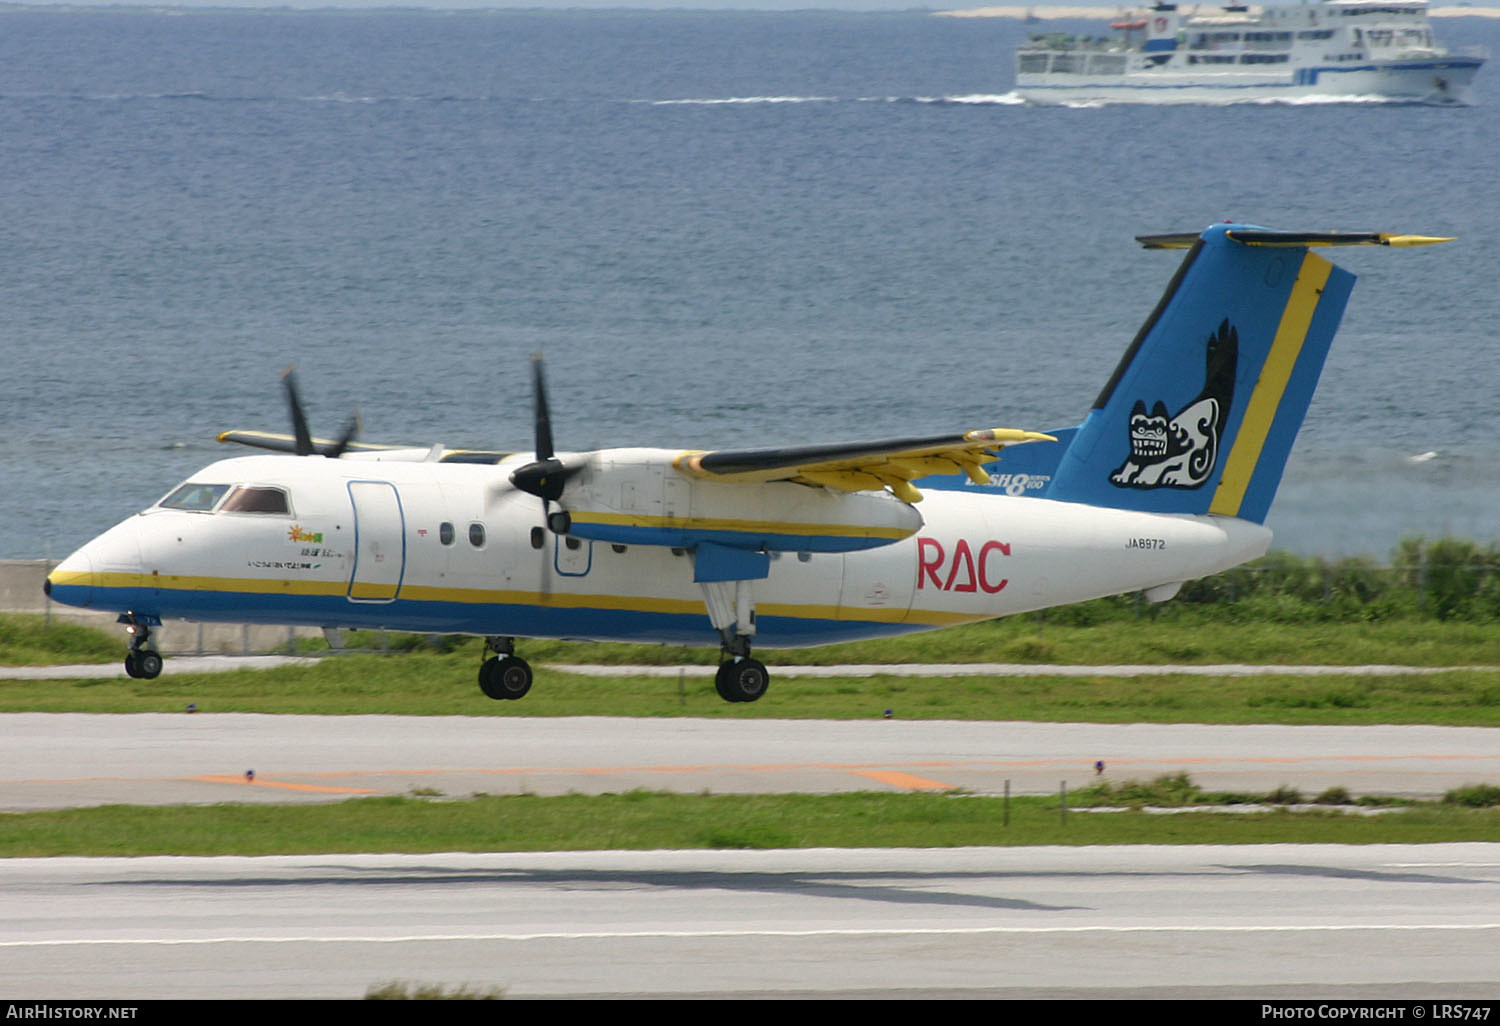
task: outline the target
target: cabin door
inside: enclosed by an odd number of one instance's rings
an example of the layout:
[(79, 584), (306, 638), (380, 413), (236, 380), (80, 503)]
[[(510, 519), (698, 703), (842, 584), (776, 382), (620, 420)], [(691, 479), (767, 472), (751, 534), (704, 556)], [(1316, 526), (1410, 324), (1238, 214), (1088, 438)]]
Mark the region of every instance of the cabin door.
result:
[(355, 533), (355, 557), (347, 598), (360, 602), (390, 602), (397, 597), (404, 574), (405, 551), (404, 516), (395, 486), (385, 482), (350, 482), (348, 488), (354, 511)]

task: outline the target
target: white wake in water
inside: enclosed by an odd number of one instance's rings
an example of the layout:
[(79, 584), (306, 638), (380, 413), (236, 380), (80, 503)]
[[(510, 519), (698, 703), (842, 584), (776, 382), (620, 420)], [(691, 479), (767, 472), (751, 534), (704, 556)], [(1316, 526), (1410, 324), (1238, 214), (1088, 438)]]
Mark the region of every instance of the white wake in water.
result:
[(990, 105), (1023, 105), (1026, 101), (1015, 92), (1001, 94), (982, 94), (947, 96), (873, 96), (851, 97), (815, 96), (762, 96), (715, 98), (693, 98), (634, 101), (657, 106), (692, 106), (824, 103), (896, 103)]

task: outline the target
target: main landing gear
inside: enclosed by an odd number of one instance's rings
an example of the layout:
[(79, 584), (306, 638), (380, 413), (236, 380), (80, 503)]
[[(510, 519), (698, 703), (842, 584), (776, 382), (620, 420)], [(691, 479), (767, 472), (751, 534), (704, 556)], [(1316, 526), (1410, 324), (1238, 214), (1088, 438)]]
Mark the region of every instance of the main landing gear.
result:
[[(767, 692), (770, 675), (765, 665), (751, 656), (751, 643), (755, 633), (755, 614), (750, 580), (700, 582), (711, 621), (720, 636), (723, 660), (715, 676), (715, 687), (721, 698), (730, 703), (755, 702)], [(528, 663), (514, 654), (514, 637), (492, 636), (487, 638), (478, 677), (481, 690), (488, 697), (499, 700), (518, 700), (528, 694), (533, 682), (533, 673)]]
[(750, 580), (700, 582), (712, 624), (719, 633), (724, 660), (717, 671), (715, 683), (719, 695), (728, 702), (754, 702), (765, 694), (769, 683), (769, 674), (764, 664), (750, 657), (751, 641), (755, 633), (755, 612)]
[(160, 626), (160, 621), (153, 618), (140, 617), (127, 613), (121, 615), (116, 622), (125, 623), (131, 636), (130, 646), (124, 661), (124, 668), (129, 677), (139, 679), (155, 679), (161, 674), (164, 663), (162, 657), (151, 644), (151, 626)]
[(529, 692), (533, 681), (533, 672), (526, 661), (514, 655), (514, 637), (491, 637), (486, 639), (484, 658), (478, 676), (480, 687), (485, 695), (495, 700), (513, 700), (522, 698)]

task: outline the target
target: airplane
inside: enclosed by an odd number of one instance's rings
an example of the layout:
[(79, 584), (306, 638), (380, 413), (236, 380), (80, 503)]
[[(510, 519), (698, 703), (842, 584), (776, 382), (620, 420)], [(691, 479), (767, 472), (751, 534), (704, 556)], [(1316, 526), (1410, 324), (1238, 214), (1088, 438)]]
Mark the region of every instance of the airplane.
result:
[(518, 700), (532, 688), (533, 670), (515, 651), (518, 637), (721, 645), (716, 690), (728, 702), (754, 702), (766, 694), (770, 674), (751, 649), (808, 646), (934, 629), (1134, 591), (1165, 602), (1186, 582), (1263, 556), (1272, 539), (1265, 518), (1356, 278), (1313, 250), (1346, 245), (1417, 246), (1450, 239), (1385, 233), (1283, 231), (1223, 222), (1199, 232), (1136, 237), (1147, 249), (1187, 249), (1181, 265), (1080, 425), (1049, 431), (997, 428), (859, 442), (709, 451), (647, 448), (556, 451), (540, 356), (533, 360), (535, 450), (515, 453), (392, 446), (356, 441), (357, 417), (337, 441), (312, 437), (292, 374), (284, 374), (294, 433), (228, 431), (218, 438), (272, 452), (217, 461), (69, 556), (47, 577), (46, 590), (58, 603), (117, 612), (131, 634), (125, 669), (132, 677), (154, 679), (164, 666), (152, 637), (165, 618), (274, 624), (476, 635), (485, 638), (478, 683), (491, 699)]

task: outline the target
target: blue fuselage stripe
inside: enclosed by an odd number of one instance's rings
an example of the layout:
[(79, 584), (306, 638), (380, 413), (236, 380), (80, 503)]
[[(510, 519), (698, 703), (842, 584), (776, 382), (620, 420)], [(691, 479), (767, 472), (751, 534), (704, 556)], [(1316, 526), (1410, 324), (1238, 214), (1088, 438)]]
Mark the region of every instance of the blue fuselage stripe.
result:
[[(202, 621), (447, 633), (606, 641), (670, 643), (701, 646), (717, 638), (706, 611), (690, 613), (583, 607), (549, 607), (517, 603), (479, 603), (401, 599), (385, 602), (352, 602), (342, 596), (272, 595), (227, 591), (54, 586), (53, 597), (58, 602)], [(930, 628), (916, 624), (778, 616), (762, 613), (756, 617), (758, 647), (801, 647), (908, 633)]]

